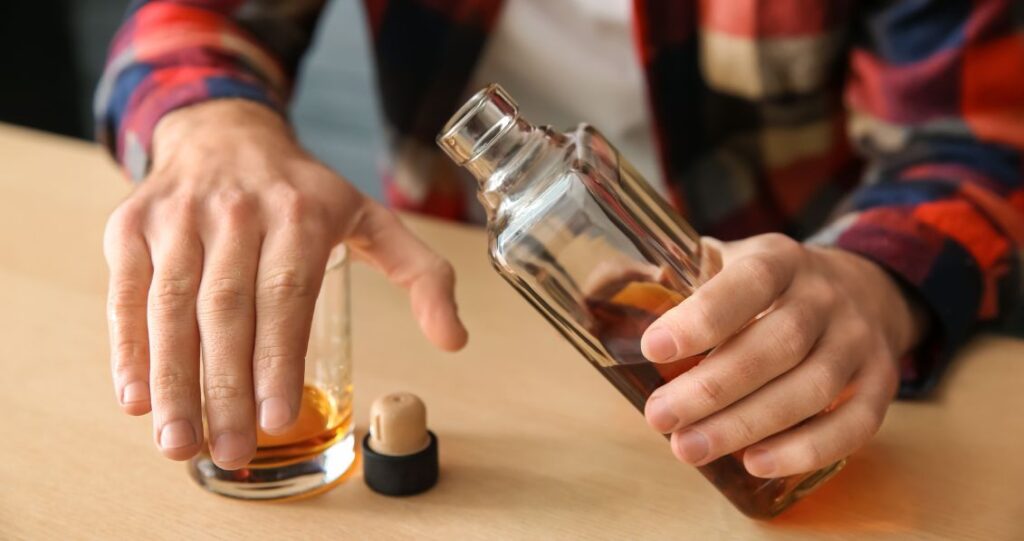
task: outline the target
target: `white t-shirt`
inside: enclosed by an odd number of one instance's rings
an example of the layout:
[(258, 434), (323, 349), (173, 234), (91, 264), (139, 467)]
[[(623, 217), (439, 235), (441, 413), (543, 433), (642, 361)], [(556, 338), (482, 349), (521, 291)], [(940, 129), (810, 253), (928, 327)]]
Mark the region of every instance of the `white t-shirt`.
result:
[(475, 88), (491, 82), (500, 83), (516, 100), (525, 119), (537, 125), (548, 124), (563, 130), (585, 121), (599, 129), (653, 186), (663, 190), (664, 183), (659, 169), (647, 102), (645, 82), (632, 32), (632, 0), (507, 0), (473, 78)]

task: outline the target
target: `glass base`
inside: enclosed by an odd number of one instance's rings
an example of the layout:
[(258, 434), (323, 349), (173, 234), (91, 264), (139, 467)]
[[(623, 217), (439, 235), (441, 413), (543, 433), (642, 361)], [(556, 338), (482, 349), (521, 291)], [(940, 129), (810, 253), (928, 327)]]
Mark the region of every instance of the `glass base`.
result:
[(216, 466), (208, 455), (202, 454), (192, 459), (189, 466), (191, 476), (202, 487), (212, 492), (229, 497), (248, 500), (276, 500), (295, 499), (313, 496), (329, 490), (344, 481), (355, 471), (358, 460), (354, 434), (350, 433), (320, 453), (300, 462), (270, 467), (247, 467), (232, 471), (224, 470)]

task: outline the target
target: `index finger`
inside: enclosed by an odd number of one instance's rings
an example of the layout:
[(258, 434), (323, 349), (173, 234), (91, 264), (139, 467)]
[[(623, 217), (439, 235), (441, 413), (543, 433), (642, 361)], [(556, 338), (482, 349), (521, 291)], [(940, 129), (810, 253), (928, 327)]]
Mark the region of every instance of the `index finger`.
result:
[(667, 362), (704, 352), (723, 342), (772, 305), (791, 283), (797, 268), (796, 241), (778, 239), (773, 235), (758, 237), (744, 242), (731, 262), (727, 261), (720, 272), (698, 288), (690, 297), (666, 312), (645, 331), (640, 345), (646, 358), (654, 362)]

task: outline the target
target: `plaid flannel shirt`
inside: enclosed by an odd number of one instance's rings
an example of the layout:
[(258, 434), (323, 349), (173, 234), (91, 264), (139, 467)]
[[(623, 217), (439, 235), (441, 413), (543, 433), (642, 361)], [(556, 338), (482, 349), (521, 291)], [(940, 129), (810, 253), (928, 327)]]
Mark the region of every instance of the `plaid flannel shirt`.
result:
[[(728, 240), (773, 230), (865, 255), (893, 273), (932, 313), (933, 334), (904, 367), (902, 394), (911, 397), (932, 387), (953, 353), (979, 324), (997, 322), (1021, 328), (1024, 273), (1024, 7), (1016, 0), (633, 0), (637, 53), (646, 71), (648, 96), (665, 183), (675, 204), (700, 232)], [(214, 98), (234, 97), (259, 101), (284, 113), (301, 56), (309, 42), (324, 0), (135, 0), (112, 44), (107, 69), (96, 96), (98, 133), (133, 179), (145, 177), (153, 128), (161, 116), (177, 108)], [(500, 0), (363, 0), (372, 33), (379, 87), (393, 154), (393, 169), (384, 177), (386, 196), (395, 207), (453, 218), (466, 218), (472, 195), (433, 146), (437, 130), (468, 94), (467, 83), (500, 11)]]

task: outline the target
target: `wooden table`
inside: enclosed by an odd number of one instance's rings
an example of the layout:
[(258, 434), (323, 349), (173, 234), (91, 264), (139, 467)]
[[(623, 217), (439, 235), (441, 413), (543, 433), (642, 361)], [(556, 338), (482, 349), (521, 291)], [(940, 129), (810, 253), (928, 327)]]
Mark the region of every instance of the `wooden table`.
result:
[(851, 458), (846, 469), (817, 493), (769, 525), (740, 516), (694, 469), (675, 462), (664, 440), (528, 306), (491, 271), (485, 257), (485, 236), (477, 229), (409, 219), (420, 234), (452, 261), (459, 272), (458, 296), (472, 335), (470, 345), (458, 355), (438, 353), (417, 332), (402, 294), (364, 267), (354, 269), (356, 420), (364, 428), (368, 404), (379, 393), (406, 388), (420, 394), (429, 406), (430, 424), (440, 437), (443, 479), (432, 492), (401, 500), (373, 494), (358, 477), (319, 498), (293, 503), (245, 503), (208, 494), (193, 484), (182, 464), (164, 460), (153, 447), (149, 419), (120, 415), (110, 385), (104, 310), (106, 272), (101, 253), (101, 233), (107, 214), (129, 190), (103, 152), (93, 145), (10, 127), (0, 127), (0, 528), (0, 538), (195, 539), (501, 538), (714, 539), (1024, 539), (1024, 391), (1024, 342), (983, 337), (966, 349), (933, 401), (895, 404), (875, 441)]

